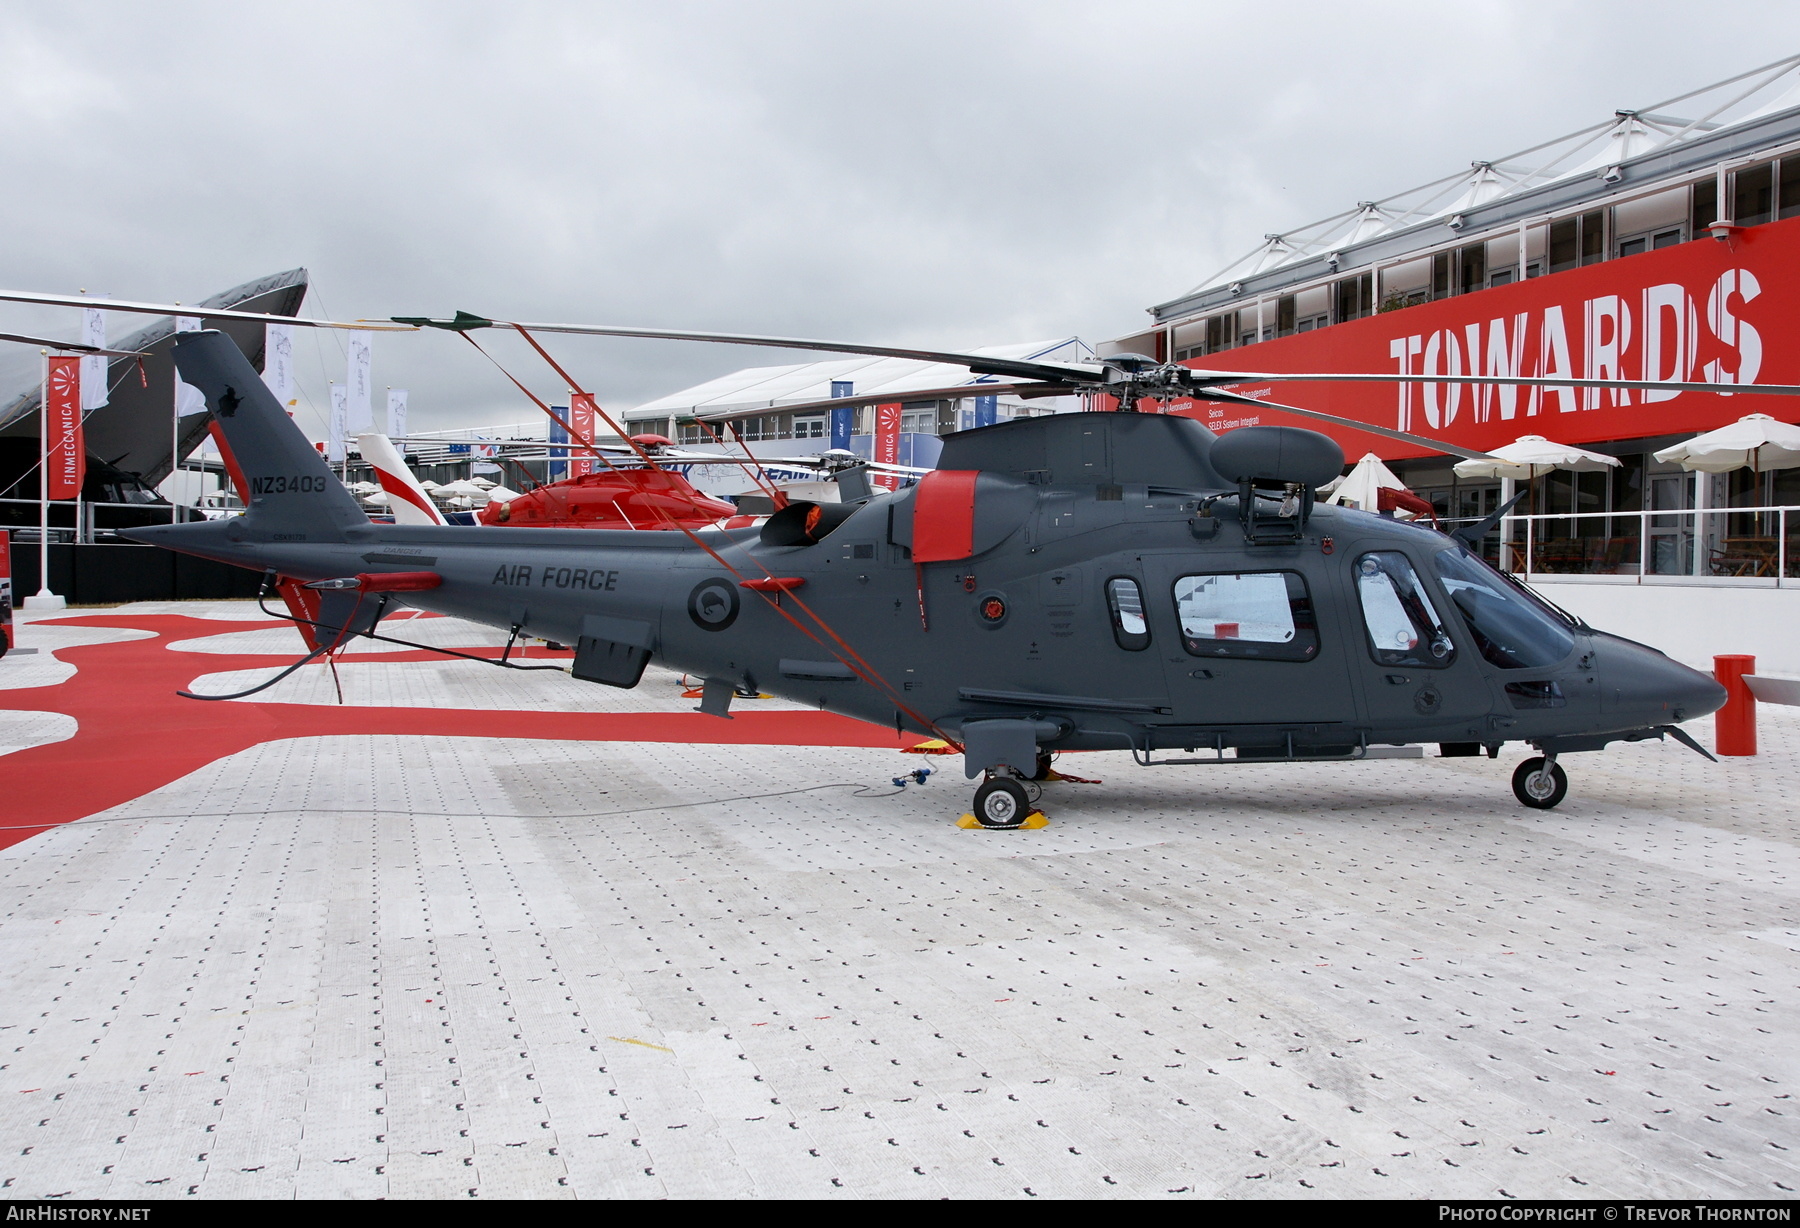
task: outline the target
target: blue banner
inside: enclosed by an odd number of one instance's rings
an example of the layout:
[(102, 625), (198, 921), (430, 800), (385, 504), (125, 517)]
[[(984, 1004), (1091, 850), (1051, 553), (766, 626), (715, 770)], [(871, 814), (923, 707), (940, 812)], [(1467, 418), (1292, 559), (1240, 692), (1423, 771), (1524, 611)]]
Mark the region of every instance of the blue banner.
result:
[[(566, 446), (569, 442), (569, 434), (562, 424), (553, 420), (549, 425), (548, 438), (549, 442), (548, 455), (553, 458), (566, 458), (569, 453)], [(547, 476), (550, 481), (563, 480), (567, 475), (568, 464), (566, 460), (552, 459), (547, 466)], [(552, 406), (553, 411), (567, 420), (570, 411), (568, 407), (560, 406)]]
[(997, 396), (976, 396), (975, 401), (975, 427), (991, 426), (997, 424)]
[[(830, 434), (830, 448), (840, 450), (848, 450), (854, 427), (855, 410), (851, 406), (832, 410)], [(835, 399), (854, 396), (854, 383), (850, 381), (831, 381), (831, 397)]]

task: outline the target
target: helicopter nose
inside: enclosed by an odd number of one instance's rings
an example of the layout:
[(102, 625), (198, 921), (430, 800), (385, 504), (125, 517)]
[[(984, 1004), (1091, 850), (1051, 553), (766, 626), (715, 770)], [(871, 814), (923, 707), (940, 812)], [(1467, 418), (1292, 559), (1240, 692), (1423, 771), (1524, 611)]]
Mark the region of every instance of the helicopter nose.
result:
[(1598, 634), (1594, 637), (1597, 677), (1602, 693), (1602, 710), (1641, 717), (1646, 725), (1682, 722), (1710, 714), (1724, 705), (1728, 692), (1711, 676), (1676, 662), (1655, 649), (1610, 635)]

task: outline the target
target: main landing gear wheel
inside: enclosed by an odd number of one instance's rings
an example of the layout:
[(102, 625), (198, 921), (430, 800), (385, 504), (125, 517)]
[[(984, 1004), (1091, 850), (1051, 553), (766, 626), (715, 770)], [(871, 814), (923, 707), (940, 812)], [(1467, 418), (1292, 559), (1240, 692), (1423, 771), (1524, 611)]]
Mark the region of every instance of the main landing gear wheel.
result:
[(1512, 788), (1518, 800), (1527, 807), (1546, 810), (1556, 807), (1566, 796), (1568, 785), (1567, 777), (1561, 766), (1542, 757), (1534, 757), (1521, 763), (1512, 776)]
[(1015, 780), (1004, 776), (986, 780), (976, 791), (973, 805), (974, 815), (984, 828), (1008, 829), (1020, 827), (1030, 812), (1030, 805), (1025, 788)]

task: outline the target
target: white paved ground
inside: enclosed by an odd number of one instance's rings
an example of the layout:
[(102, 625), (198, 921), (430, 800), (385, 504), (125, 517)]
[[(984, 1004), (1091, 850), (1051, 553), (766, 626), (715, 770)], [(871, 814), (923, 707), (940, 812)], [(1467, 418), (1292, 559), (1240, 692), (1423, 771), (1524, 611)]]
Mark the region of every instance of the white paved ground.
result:
[[(220, 762), (134, 803), (0, 852), (0, 1197), (922, 1197), (1791, 1196), (1800, 1185), (1795, 1008), (1800, 965), (1799, 711), (1763, 707), (1761, 757), (1715, 764), (1660, 743), (1570, 758), (1571, 798), (1549, 815), (1518, 808), (1506, 783), (1517, 756), (1302, 767), (1137, 770), (1124, 755), (1070, 756), (1063, 766), (1106, 783), (1047, 787), (1048, 829), (1007, 834), (956, 829), (969, 795), (957, 768), (896, 793), (887, 778), (922, 761), (890, 751), (354, 736), (273, 742)], [(342, 666), (357, 703), (419, 701), (402, 666)], [(533, 676), (559, 709), (566, 678), (493, 673), (493, 706), (518, 706)], [(0, 749), (29, 743), (16, 718), (0, 722)], [(483, 684), (454, 668), (461, 707)], [(692, 707), (665, 684), (661, 710)]]

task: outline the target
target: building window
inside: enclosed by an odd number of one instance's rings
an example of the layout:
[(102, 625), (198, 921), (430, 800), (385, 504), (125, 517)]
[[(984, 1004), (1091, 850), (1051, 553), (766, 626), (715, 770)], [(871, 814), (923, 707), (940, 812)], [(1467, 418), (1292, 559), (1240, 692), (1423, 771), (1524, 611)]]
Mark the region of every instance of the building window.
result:
[(1777, 201), (1779, 218), (1784, 219), (1800, 215), (1800, 157), (1788, 157), (1781, 160), (1779, 166)]
[(1319, 641), (1315, 615), (1303, 577), (1293, 572), (1186, 575), (1175, 582), (1173, 593), (1185, 650), (1192, 655), (1294, 661), (1307, 661), (1315, 658)]
[(1640, 235), (1618, 241), (1616, 255), (1623, 257), (1639, 254), (1649, 250), (1658, 250), (1678, 244), (1684, 240), (1680, 226), (1647, 235)]
[(1486, 281), (1486, 243), (1476, 243), (1461, 248), (1458, 254), (1458, 293), (1468, 293), (1484, 288)]
[(1690, 233), (1695, 239), (1707, 236), (1707, 228), (1715, 221), (1720, 220), (1716, 179), (1709, 179), (1693, 184), (1691, 192)]
[(1581, 236), (1581, 264), (1585, 266), (1600, 262), (1604, 258), (1605, 248), (1605, 211), (1594, 211), (1580, 216)]
[(827, 435), (826, 418), (822, 417), (798, 418), (794, 419), (793, 437), (797, 439), (822, 438)]
[(1605, 257), (1605, 211), (1593, 211), (1576, 217), (1564, 218), (1552, 223), (1550, 237), (1550, 271), (1554, 273), (1599, 262)]
[(1334, 287), (1334, 317), (1337, 322), (1345, 322), (1362, 318), (1372, 313), (1373, 305), (1373, 287), (1371, 274), (1365, 273), (1359, 276), (1338, 281)]
[(1734, 177), (1734, 212), (1731, 220), (1738, 226), (1754, 226), (1772, 221), (1775, 215), (1773, 164), (1764, 164), (1739, 170)]
[(1297, 324), (1296, 299), (1295, 295), (1286, 295), (1277, 299), (1277, 308), (1276, 335), (1283, 337), (1291, 335), (1296, 331)]

